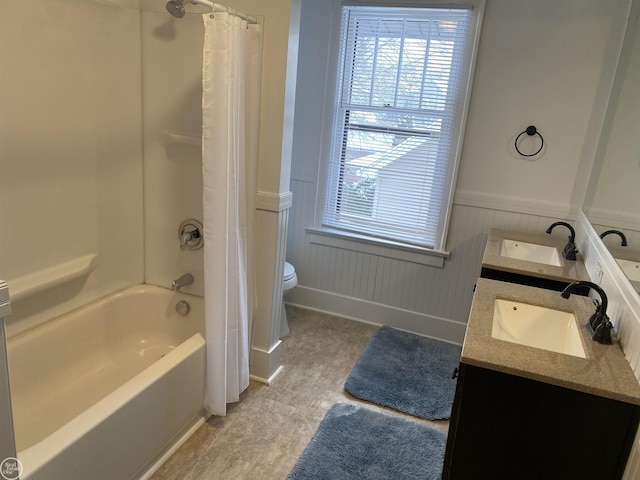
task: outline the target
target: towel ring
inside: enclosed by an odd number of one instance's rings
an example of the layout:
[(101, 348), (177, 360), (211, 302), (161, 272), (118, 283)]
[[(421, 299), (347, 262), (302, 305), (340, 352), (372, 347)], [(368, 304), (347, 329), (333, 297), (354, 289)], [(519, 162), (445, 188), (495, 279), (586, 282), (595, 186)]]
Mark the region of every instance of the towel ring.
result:
[[(544, 145), (544, 140), (542, 136), (535, 126), (531, 126), (527, 127), (525, 131), (521, 132), (516, 138), (514, 143), (516, 151), (523, 157), (532, 157), (538, 154), (542, 149)], [(518, 142), (520, 137), (525, 134), (531, 136), (538, 135), (540, 139), (541, 143), (540, 148), (534, 153), (530, 154), (526, 154), (521, 152), (518, 147)]]

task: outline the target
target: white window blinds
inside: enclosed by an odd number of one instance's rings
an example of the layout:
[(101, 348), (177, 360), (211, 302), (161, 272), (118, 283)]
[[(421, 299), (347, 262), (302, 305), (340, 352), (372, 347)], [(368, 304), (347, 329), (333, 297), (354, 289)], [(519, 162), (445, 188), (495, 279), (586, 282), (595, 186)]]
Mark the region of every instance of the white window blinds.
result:
[(368, 7), (344, 6), (342, 19), (341, 60), (339, 65), (332, 152), (330, 160), (328, 189), (323, 210), (323, 225), (364, 235), (439, 249), (453, 181), (452, 177), (469, 74), (469, 67), (474, 38), (472, 9)]

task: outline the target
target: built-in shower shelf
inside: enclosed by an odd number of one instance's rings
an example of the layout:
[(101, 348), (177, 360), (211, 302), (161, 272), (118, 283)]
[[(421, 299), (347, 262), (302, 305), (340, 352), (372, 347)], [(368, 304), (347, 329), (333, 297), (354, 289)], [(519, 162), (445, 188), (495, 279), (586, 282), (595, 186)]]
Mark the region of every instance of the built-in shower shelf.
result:
[(28, 297), (87, 275), (97, 266), (97, 254), (91, 254), (63, 263), (8, 281), (10, 298), (12, 302)]
[(164, 146), (175, 145), (188, 145), (201, 147), (202, 143), (202, 139), (200, 134), (181, 133), (175, 132), (163, 132), (162, 137), (162, 141)]

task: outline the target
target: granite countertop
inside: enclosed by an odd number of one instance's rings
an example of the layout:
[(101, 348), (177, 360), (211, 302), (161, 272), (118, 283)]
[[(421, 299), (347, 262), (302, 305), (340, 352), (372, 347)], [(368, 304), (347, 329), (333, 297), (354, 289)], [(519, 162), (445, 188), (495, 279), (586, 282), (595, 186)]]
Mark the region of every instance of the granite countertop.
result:
[[(586, 322), (594, 311), (594, 306), (591, 298), (573, 294), (569, 299), (562, 298), (559, 292), (487, 279), (479, 277), (477, 284), (464, 342), (461, 358), (463, 363), (519, 376), (595, 395), (640, 405), (640, 386), (618, 343), (603, 345), (591, 340), (586, 330)], [(491, 336), (495, 299), (504, 299), (537, 305), (573, 313), (577, 321), (582, 342), (587, 358), (581, 358), (495, 339)]]
[(561, 258), (562, 266), (557, 266), (505, 257), (500, 254), (503, 239), (508, 239), (543, 245), (556, 247), (560, 254), (567, 243), (567, 239), (562, 239), (546, 234), (533, 234), (522, 232), (492, 229), (487, 240), (481, 266), (486, 268), (542, 278), (570, 283), (577, 280), (591, 280), (581, 257), (578, 253), (578, 260), (572, 261)]

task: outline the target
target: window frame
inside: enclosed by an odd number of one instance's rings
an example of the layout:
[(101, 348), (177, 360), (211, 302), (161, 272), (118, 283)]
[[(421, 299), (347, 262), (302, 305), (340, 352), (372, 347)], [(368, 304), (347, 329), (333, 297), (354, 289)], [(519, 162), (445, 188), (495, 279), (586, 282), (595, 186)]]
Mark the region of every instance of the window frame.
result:
[[(343, 1), (333, 0), (334, 13), (330, 49), (330, 63), (327, 75), (326, 101), (330, 104), (325, 107), (324, 117), (322, 159), (320, 163), (318, 188), (314, 226), (307, 228), (312, 243), (367, 252), (383, 256), (402, 259), (435, 266), (442, 266), (444, 259), (450, 255), (445, 249), (452, 208), (464, 134), (469, 107), (482, 21), (485, 7), (485, 0), (407, 1), (400, 2), (372, 0), (347, 0)], [(338, 65), (341, 60), (341, 40), (342, 6), (364, 6), (412, 8), (418, 7), (451, 9), (456, 8), (472, 8), (470, 47), (468, 69), (461, 79), (462, 87), (460, 114), (453, 129), (451, 153), (445, 182), (442, 209), (436, 241), (433, 247), (422, 246), (391, 239), (377, 237), (323, 225), (325, 202), (329, 193), (331, 155), (334, 151), (333, 135), (336, 116), (336, 108), (335, 101), (337, 92), (340, 88), (338, 74)], [(425, 254), (432, 256), (432, 259), (424, 259)]]

